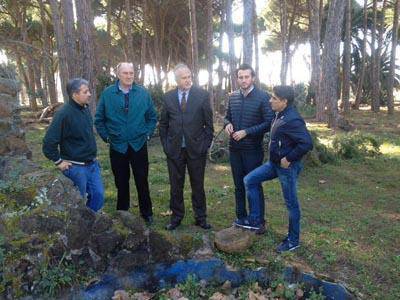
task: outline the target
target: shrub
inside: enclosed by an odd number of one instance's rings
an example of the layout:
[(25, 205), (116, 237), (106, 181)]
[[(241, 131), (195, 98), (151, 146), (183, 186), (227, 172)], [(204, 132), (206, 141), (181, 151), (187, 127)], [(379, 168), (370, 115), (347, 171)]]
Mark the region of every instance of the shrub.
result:
[(333, 143), (333, 147), (338, 156), (344, 159), (361, 159), (367, 157), (372, 157), (376, 156), (380, 154), (380, 150), (381, 142), (377, 140), (374, 136), (356, 131), (355, 132), (339, 135), (334, 138)]
[(310, 132), (313, 142), (314, 147), (313, 150), (306, 155), (306, 165), (317, 166), (322, 165), (320, 164), (332, 163), (336, 161), (337, 159), (334, 152), (320, 142), (316, 133), (312, 131), (310, 131)]

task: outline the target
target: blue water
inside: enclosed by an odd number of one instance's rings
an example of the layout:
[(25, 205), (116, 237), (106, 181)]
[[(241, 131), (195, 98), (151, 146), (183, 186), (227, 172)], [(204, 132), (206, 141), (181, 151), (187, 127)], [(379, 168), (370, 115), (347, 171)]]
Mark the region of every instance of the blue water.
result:
[[(231, 271), (227, 269), (223, 261), (219, 259), (211, 259), (204, 261), (191, 260), (181, 261), (169, 265), (165, 264), (159, 264), (136, 268), (130, 273), (125, 276), (118, 276), (110, 274), (104, 275), (99, 282), (91, 285), (85, 289), (74, 293), (71, 298), (74, 299), (103, 300), (110, 299), (113, 295), (115, 290), (131, 288), (147, 290), (151, 292), (154, 292), (163, 288), (172, 287), (179, 283), (184, 283), (189, 275), (195, 275), (198, 280), (204, 280), (208, 283), (216, 286), (221, 285), (228, 280), (231, 282), (232, 287), (237, 287), (247, 282), (253, 282), (257, 281), (261, 286), (269, 286), (268, 270), (264, 268), (255, 270), (245, 269), (237, 271)], [(283, 274), (286, 281), (290, 283), (303, 282), (307, 287), (311, 287), (317, 290), (322, 287), (322, 293), (327, 299), (338, 300), (356, 299), (342, 285), (321, 280), (316, 278), (309, 274), (299, 273), (291, 268), (287, 268)]]

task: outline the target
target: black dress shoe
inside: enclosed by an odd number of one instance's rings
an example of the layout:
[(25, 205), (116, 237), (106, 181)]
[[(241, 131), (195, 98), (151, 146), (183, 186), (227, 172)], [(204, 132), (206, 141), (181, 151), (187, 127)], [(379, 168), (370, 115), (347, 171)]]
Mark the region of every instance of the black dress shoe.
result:
[(195, 225), (207, 230), (212, 228), (212, 226), (205, 221), (197, 221), (196, 220)]
[(144, 217), (144, 220), (146, 224), (147, 225), (149, 226), (153, 224), (153, 217), (151, 216), (146, 216), (148, 217)]
[(165, 228), (166, 230), (171, 231), (176, 229), (180, 224), (181, 223), (176, 223), (172, 222), (168, 224), (165, 226)]

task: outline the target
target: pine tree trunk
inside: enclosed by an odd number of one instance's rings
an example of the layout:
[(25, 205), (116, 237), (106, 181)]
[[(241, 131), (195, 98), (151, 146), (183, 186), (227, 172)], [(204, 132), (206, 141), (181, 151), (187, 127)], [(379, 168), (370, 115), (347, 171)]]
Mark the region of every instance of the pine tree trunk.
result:
[(367, 43), (368, 21), (368, 0), (364, 0), (363, 17), (363, 32), (364, 38), (363, 36), (362, 52), (362, 56), (361, 67), (360, 65), (361, 72), (357, 86), (356, 99), (355, 98), (354, 109), (358, 110), (360, 105), (363, 91), (363, 87), (364, 83), (366, 66), (366, 53)]
[(68, 71), (70, 78), (78, 77), (80, 73), (78, 59), (76, 47), (76, 35), (74, 21), (73, 5), (72, 0), (61, 0), (60, 3), (61, 3), (62, 19), (64, 36), (65, 40), (66, 54), (66, 58), (68, 66)]
[(213, 0), (207, 0), (207, 54), (206, 52), (207, 57), (207, 61), (208, 81), (208, 90), (210, 97), (211, 106), (214, 112), (215, 109), (214, 104), (213, 76), (213, 63), (214, 59), (213, 46), (213, 10), (212, 3), (213, 5)]
[(131, 13), (131, 5), (130, 0), (126, 0), (124, 1), (125, 9), (125, 21), (126, 39), (126, 43), (127, 43), (126, 47), (127, 51), (126, 55), (127, 57), (127, 61), (132, 62), (134, 62), (133, 43), (133, 39), (131, 27), (132, 27), (131, 18), (132, 14)]
[(234, 28), (232, 20), (232, 0), (227, 0), (226, 3), (226, 18), (227, 30), (229, 49), (229, 62), (230, 82), (231, 90), (236, 90), (237, 86), (235, 71), (236, 71), (236, 58), (234, 44)]
[(394, 82), (396, 63), (396, 50), (398, 42), (399, 21), (400, 11), (400, 0), (397, 0), (394, 5), (394, 16), (392, 32), (392, 44), (390, 64), (390, 68), (388, 80), (389, 80), (388, 85), (388, 114), (393, 114), (394, 112)]
[(39, 0), (40, 12), (42, 23), (42, 28), (43, 50), (44, 53), (43, 57), (44, 71), (47, 84), (48, 88), (48, 93), (51, 104), (57, 103), (57, 93), (54, 76), (52, 70), (52, 64), (51, 59), (52, 55), (51, 48), (51, 41), (47, 31), (47, 26), (46, 28), (47, 22), (45, 13), (44, 0)]
[(328, 108), (327, 113), (323, 115), (317, 115), (317, 119), (320, 121), (327, 121), (330, 128), (335, 128), (337, 124), (338, 114), (338, 106), (337, 108), (338, 94), (338, 61), (340, 53), (340, 38), (342, 27), (345, 4), (345, 0), (332, 0), (329, 7), (324, 43), (324, 47), (322, 57), (322, 65), (321, 88), (320, 92), (321, 98), (325, 100)]
[(196, 9), (195, 0), (189, 0), (189, 5), (190, 27), (191, 46), (192, 66), (192, 71), (193, 81), (195, 85), (198, 85), (198, 74), (199, 70), (198, 65), (199, 58), (198, 51), (198, 39), (197, 30)]
[(352, 23), (351, 16), (351, 11), (352, 7), (351, 4), (352, 0), (346, 0), (346, 10), (345, 33), (345, 37), (343, 55), (343, 65), (342, 98), (343, 108), (345, 113), (348, 113), (350, 110), (350, 104), (349, 100), (350, 96), (350, 82), (351, 60), (351, 21)]
[(147, 2), (148, 1), (144, 0), (142, 2), (142, 16), (143, 20), (142, 27), (141, 50), (140, 69), (140, 83), (142, 84), (144, 83), (145, 75), (146, 54), (147, 36), (147, 30), (146, 32), (147, 26)]
[(66, 50), (65, 42), (61, 24), (58, 2), (57, 0), (49, 0), (50, 5), (52, 13), (52, 21), (56, 40), (59, 65), (58, 69), (59, 69), (62, 90), (64, 98), (64, 102), (68, 100), (68, 96), (66, 90), (66, 85), (69, 79), (68, 67), (65, 50)]
[(45, 86), (43, 86), (41, 79), (42, 79), (41, 64), (39, 60), (40, 59), (33, 59), (33, 69), (35, 74), (34, 79), (35, 77), (36, 93), (37, 97), (39, 98), (41, 103), (42, 107), (47, 107), (48, 105), (47, 96), (47, 92)]
[(96, 68), (94, 51), (95, 43), (93, 36), (94, 29), (92, 12), (90, 6), (90, 0), (76, 0), (76, 8), (78, 20), (78, 31), (80, 35), (79, 42), (80, 45), (81, 59), (80, 65), (82, 66), (82, 77), (88, 80), (90, 87), (91, 95), (91, 101), (89, 105), (92, 114), (94, 114), (96, 109), (96, 98), (97, 100), (96, 90), (97, 80), (95, 75), (96, 73)]
[(106, 14), (107, 23), (106, 27), (107, 35), (108, 42), (106, 51), (107, 55), (106, 70), (106, 75), (109, 75), (111, 71), (112, 57), (112, 42), (111, 29), (111, 25), (112, 19), (111, 21), (112, 12), (112, 8), (111, 3), (112, 5), (112, 0), (107, 0), (107, 16)]
[(258, 33), (257, 15), (256, 10), (256, 4), (254, 0), (253, 3), (253, 16), (254, 16), (252, 24), (255, 51), (254, 50), (255, 56), (255, 66), (256, 80), (256, 84), (259, 85), (260, 84), (259, 73), (259, 52)]
[(319, 4), (320, 0), (308, 0), (309, 14), (310, 45), (311, 51), (311, 85), (309, 93), (313, 98), (320, 115), (324, 110), (325, 105), (323, 100), (319, 98), (320, 77), (321, 71), (320, 43), (320, 41)]
[(253, 12), (254, 0), (245, 0), (247, 1), (243, 1), (243, 63), (247, 64), (252, 65), (253, 51), (253, 32), (252, 30), (254, 18)]
[(288, 18), (287, 9), (287, 4), (286, 0), (282, 0), (280, 3), (280, 17), (281, 39), (281, 61), (280, 80), (282, 85), (286, 85), (287, 69), (288, 58), (287, 57), (287, 50), (288, 46), (287, 33), (288, 23), (287, 16)]

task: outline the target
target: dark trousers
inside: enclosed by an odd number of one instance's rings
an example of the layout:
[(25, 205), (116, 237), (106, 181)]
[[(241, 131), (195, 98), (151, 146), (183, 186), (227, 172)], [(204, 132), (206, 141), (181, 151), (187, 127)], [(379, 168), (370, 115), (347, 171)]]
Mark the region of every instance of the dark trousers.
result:
[[(238, 219), (242, 219), (248, 217), (246, 206), (246, 193), (244, 183), (244, 177), (250, 172), (261, 165), (263, 161), (264, 154), (262, 150), (244, 151), (246, 150), (230, 150), (230, 162), (235, 189), (236, 215)], [(265, 207), (264, 198), (261, 199), (259, 209), (261, 218), (262, 218), (261, 222), (264, 222)], [(261, 184), (258, 184), (257, 188), (262, 196), (263, 193)]]
[(201, 222), (206, 221), (206, 201), (204, 187), (204, 178), (206, 162), (206, 156), (201, 157), (196, 159), (192, 159), (188, 157), (186, 149), (182, 148), (179, 157), (176, 159), (167, 158), (167, 162), (169, 174), (170, 186), (170, 208), (172, 211), (171, 222), (176, 223), (180, 223), (184, 216), (185, 212), (183, 193), (183, 191), (185, 180), (185, 171), (187, 166), (192, 192), (192, 206), (196, 221)]
[(130, 206), (130, 193), (129, 189), (130, 167), (131, 167), (134, 178), (138, 196), (140, 212), (141, 216), (145, 218), (152, 215), (152, 205), (150, 197), (148, 179), (148, 171), (149, 167), (147, 145), (146, 143), (141, 149), (136, 152), (129, 145), (127, 152), (123, 154), (110, 148), (110, 155), (111, 167), (114, 175), (115, 183), (117, 190), (117, 210), (128, 210)]

